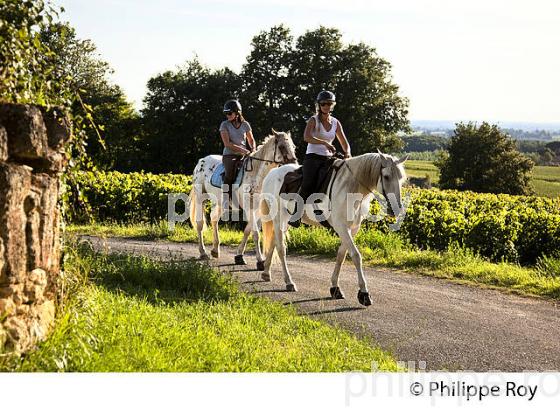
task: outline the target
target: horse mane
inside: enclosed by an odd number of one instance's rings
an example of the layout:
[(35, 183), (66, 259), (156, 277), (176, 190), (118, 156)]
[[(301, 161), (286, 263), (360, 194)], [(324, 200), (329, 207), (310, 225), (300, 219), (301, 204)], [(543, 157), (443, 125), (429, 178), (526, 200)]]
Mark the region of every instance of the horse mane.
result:
[(275, 136), (273, 135), (268, 135), (263, 141), (261, 144), (257, 146), (256, 151), (257, 152), (258, 152), (262, 149), (263, 149), (265, 145), (273, 139), (274, 139)]
[[(287, 137), (288, 144), (291, 151), (291, 154), (295, 157), (296, 146), (295, 145), (290, 135), (286, 132), (278, 131), (278, 135), (283, 135)], [(257, 146), (256, 151), (255, 153), (259, 152), (269, 143), (276, 137), (274, 134), (269, 134), (263, 141), (260, 145)]]
[[(347, 187), (347, 192), (355, 193), (359, 192), (365, 194), (370, 192), (362, 192), (366, 189), (372, 191), (376, 188), (381, 174), (381, 154), (377, 153), (366, 153), (346, 160), (351, 170), (353, 177), (351, 176), (349, 179)], [(406, 174), (403, 165), (395, 163), (398, 159), (396, 157), (386, 154), (382, 154), (388, 159), (392, 159), (392, 171), (398, 176), (399, 180), (406, 179)]]

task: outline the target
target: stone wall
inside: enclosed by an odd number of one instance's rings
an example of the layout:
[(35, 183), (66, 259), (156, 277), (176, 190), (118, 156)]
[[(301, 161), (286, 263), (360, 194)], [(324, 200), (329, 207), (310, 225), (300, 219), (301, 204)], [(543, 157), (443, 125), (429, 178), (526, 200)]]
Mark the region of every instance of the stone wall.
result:
[(57, 109), (47, 111), (34, 106), (13, 104), (0, 104), (0, 351), (12, 351), (21, 352), (27, 350), (46, 336), (54, 321), (57, 284), (60, 271), (61, 250), (59, 228), (61, 218), (59, 209), (60, 177), (66, 164), (63, 148), (70, 136), (70, 125), (68, 119)]

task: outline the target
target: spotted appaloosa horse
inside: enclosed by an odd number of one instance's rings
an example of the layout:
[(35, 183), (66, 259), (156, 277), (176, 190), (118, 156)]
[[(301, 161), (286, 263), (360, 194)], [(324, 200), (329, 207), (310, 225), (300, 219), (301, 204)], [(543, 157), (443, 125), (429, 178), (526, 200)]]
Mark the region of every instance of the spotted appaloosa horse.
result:
[[(273, 131), (273, 134), (267, 137), (255, 152), (246, 157), (244, 163), (244, 176), (238, 188), (234, 184), (233, 205), (238, 204), (239, 208), (243, 210), (247, 223), (242, 241), (239, 245), (235, 259), (236, 264), (246, 264), (243, 257), (249, 235), (252, 232), (255, 245), (257, 264), (257, 269), (264, 270), (264, 260), (260, 248), (259, 222), (260, 216), (258, 202), (258, 195), (261, 190), (262, 182), (270, 170), (284, 164), (297, 163), (295, 152), (295, 146), (289, 133)], [(209, 155), (199, 160), (193, 172), (193, 188), (191, 192), (189, 203), (191, 223), (197, 232), (200, 255), (201, 259), (210, 259), (204, 244), (202, 233), (206, 226), (206, 219), (204, 213), (204, 200), (211, 199), (212, 207), (210, 217), (213, 230), (213, 247), (210, 254), (217, 259), (220, 254), (220, 242), (218, 228), (218, 224), (223, 212), (223, 190), (211, 184), (210, 180), (215, 169), (222, 162), (222, 157), (218, 155)]]

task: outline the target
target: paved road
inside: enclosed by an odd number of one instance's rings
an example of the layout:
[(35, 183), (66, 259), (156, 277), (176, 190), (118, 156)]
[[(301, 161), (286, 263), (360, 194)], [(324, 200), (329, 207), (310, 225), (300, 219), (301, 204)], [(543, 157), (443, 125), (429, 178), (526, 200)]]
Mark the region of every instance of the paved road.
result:
[[(424, 367), (429, 370), (512, 371), (529, 371), (560, 370), (560, 305), (554, 302), (515, 295), (387, 269), (365, 268), (373, 305), (367, 309), (357, 302), (357, 281), (354, 267), (348, 260), (343, 267), (340, 277), (340, 287), (346, 295), (346, 300), (331, 300), (328, 296), (334, 260), (325, 258), (302, 256), (289, 256), (289, 266), (298, 288), (296, 293), (285, 292), (280, 267), (274, 269), (272, 282), (262, 282), (260, 273), (253, 269), (255, 260), (253, 256), (246, 257), (250, 265), (241, 267), (233, 265), (234, 248), (222, 247), (221, 258), (210, 263), (222, 270), (231, 271), (246, 291), (293, 305), (302, 313), (336, 324), (358, 334), (374, 338), (384, 350), (391, 351), (399, 361), (413, 362), (416, 367)], [(177, 257), (198, 257), (197, 245), (186, 243), (154, 242), (130, 239), (85, 237), (99, 249), (104, 248), (113, 251), (152, 255), (164, 258)]]

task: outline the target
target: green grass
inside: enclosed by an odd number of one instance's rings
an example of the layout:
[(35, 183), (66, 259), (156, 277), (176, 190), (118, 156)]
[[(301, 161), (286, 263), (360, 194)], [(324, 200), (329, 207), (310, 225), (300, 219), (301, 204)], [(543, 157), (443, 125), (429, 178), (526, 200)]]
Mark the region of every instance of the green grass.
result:
[[(560, 275), (555, 274), (554, 269), (560, 262), (553, 258), (541, 263), (539, 267), (531, 268), (509, 263), (492, 263), (470, 251), (456, 246), (444, 253), (430, 250), (418, 250), (404, 243), (400, 237), (394, 233), (384, 233), (371, 229), (361, 229), (356, 238), (356, 242), (362, 252), (363, 260), (370, 265), (391, 267), (434, 277), (464, 281), (468, 283), (493, 287), (522, 294), (541, 296), (560, 300)], [(165, 234), (165, 225), (161, 224), (154, 227), (147, 225), (132, 225), (128, 226), (106, 225), (73, 226), (68, 229), (72, 233), (86, 233), (111, 236), (152, 237), (148, 234), (152, 229), (160, 232), (158, 238), (181, 242), (192, 242), (196, 240), (195, 232), (190, 227), (178, 226), (175, 232)], [(302, 227), (289, 229), (288, 248), (290, 253), (315, 254), (335, 257), (340, 242), (337, 237), (324, 228)], [(241, 241), (242, 233), (238, 231), (220, 229), (222, 243), (236, 245)], [(549, 275), (542, 273), (548, 268)], [(206, 243), (210, 243), (209, 236)]]
[(71, 252), (66, 267), (66, 277), (72, 278), (69, 293), (73, 295), (62, 309), (53, 334), (35, 350), (22, 359), (3, 360), (0, 370), (25, 371), (136, 372), (168, 371), (209, 372), (332, 372), (358, 370), (370, 371), (374, 362), (382, 371), (395, 371), (399, 369), (391, 355), (373, 346), (371, 341), (360, 339), (343, 330), (297, 314), (293, 308), (242, 293), (228, 276), (193, 261), (158, 262), (145, 257), (100, 255), (83, 246)]
[[(546, 197), (555, 198), (560, 194), (560, 167), (546, 166), (535, 166), (533, 171), (532, 182), (537, 195)], [(417, 177), (424, 177), (429, 174), (432, 183), (437, 184), (439, 180), (439, 171), (432, 161), (412, 160), (408, 160), (405, 164), (407, 175)]]

